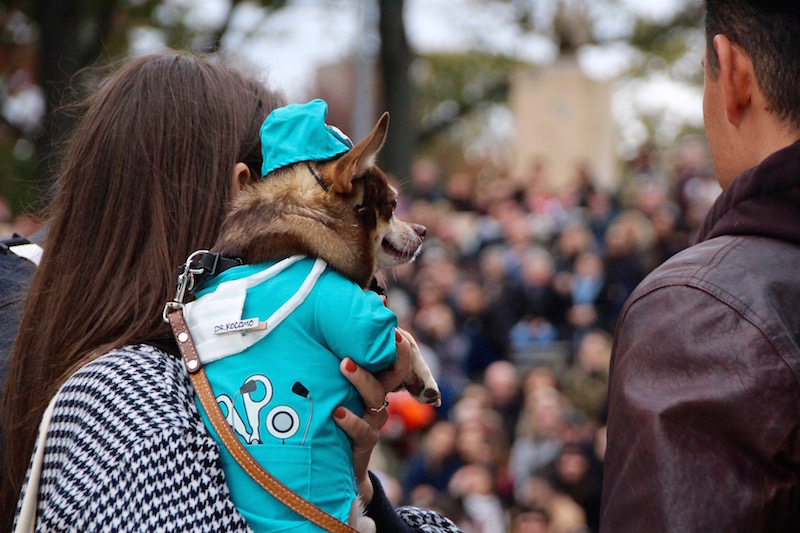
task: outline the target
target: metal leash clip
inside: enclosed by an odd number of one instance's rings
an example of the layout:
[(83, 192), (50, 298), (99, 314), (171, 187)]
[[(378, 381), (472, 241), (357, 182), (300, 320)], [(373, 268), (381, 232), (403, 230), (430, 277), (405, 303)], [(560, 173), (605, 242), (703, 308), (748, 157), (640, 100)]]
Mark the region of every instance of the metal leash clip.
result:
[(190, 291), (193, 289), (196, 275), (200, 275), (204, 272), (204, 268), (192, 268), (194, 258), (210, 253), (208, 250), (198, 250), (189, 255), (185, 263), (179, 270), (176, 283), (176, 292), (174, 298), (166, 303), (162, 313), (162, 318), (165, 323), (169, 323), (168, 313), (176, 309), (183, 310), (186, 291)]

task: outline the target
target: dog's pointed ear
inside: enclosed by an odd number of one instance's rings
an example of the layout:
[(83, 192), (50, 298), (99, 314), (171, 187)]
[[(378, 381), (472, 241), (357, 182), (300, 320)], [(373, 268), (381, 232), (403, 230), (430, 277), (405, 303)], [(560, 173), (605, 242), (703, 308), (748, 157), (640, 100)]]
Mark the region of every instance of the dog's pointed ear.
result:
[(367, 136), (336, 162), (336, 169), (334, 181), (331, 187), (334, 192), (349, 193), (352, 189), (352, 181), (361, 176), (374, 164), (376, 156), (384, 144), (387, 133), (389, 120), (389, 112), (384, 112), (373, 129)]

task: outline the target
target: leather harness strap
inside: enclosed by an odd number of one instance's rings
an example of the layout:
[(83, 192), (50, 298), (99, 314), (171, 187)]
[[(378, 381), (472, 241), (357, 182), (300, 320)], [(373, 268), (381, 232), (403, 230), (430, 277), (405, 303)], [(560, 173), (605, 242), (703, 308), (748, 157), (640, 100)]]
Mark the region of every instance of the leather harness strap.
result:
[[(230, 258), (222, 256), (218, 253), (209, 252), (202, 255), (193, 267), (197, 269), (192, 285), (187, 289), (191, 293), (196, 292), (205, 282), (227, 270), (234, 267), (244, 265), (242, 258)], [(181, 265), (178, 270), (178, 276), (179, 278), (187, 273), (188, 265)]]
[(194, 387), (197, 396), (212, 426), (223, 443), (233, 457), (248, 475), (280, 502), (316, 525), (332, 533), (357, 533), (357, 531), (298, 495), (272, 475), (256, 462), (236, 436), (224, 416), (216, 400), (201, 363), (184, 317), (182, 307), (173, 307), (167, 313), (167, 317), (178, 345), (190, 379)]

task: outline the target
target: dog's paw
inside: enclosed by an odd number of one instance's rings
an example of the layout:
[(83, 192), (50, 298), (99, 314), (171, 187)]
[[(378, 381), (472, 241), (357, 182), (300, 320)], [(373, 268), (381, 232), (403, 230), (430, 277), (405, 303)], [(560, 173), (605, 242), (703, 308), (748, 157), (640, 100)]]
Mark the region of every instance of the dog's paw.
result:
[(418, 402), (433, 405), (437, 407), (441, 407), (441, 394), (437, 384), (430, 374), (427, 381), (419, 376), (414, 371), (404, 382), (404, 387)]
[(376, 523), (370, 518), (365, 515), (365, 506), (361, 496), (357, 496), (352, 502), (348, 520), (348, 525), (360, 533), (377, 533)]
[(441, 397), (441, 393), (438, 388), (438, 386), (435, 382), (433, 387), (427, 387), (423, 390), (423, 394), (426, 399), (427, 403), (432, 404), (436, 407), (440, 407), (442, 404)]
[(405, 379), (404, 384), (407, 391), (419, 402), (433, 405), (437, 407), (441, 407), (441, 393), (437, 384), (429, 368), (425, 362), (422, 356), (416, 341), (410, 333), (398, 327), (398, 332), (410, 343), (412, 355), (411, 360), (412, 373)]

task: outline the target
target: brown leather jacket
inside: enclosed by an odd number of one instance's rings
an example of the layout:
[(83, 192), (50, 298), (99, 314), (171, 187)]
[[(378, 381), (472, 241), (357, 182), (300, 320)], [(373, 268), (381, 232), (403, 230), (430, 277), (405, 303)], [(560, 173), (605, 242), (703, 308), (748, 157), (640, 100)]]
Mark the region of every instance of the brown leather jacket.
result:
[(777, 152), (736, 179), (716, 201), (699, 233), (697, 244), (672, 257), (648, 276), (628, 299), (617, 328), (609, 389), (608, 437), (601, 517), (601, 532), (755, 532), (800, 531), (800, 142)]

